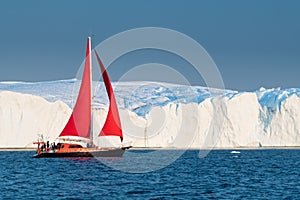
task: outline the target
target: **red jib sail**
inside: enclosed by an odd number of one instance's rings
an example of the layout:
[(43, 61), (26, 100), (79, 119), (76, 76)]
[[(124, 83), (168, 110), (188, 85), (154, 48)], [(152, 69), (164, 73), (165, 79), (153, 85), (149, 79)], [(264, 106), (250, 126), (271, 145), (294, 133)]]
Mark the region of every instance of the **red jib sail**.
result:
[(83, 75), (81, 84), (79, 92), (76, 103), (71, 116), (70, 117), (68, 122), (59, 136), (76, 136), (85, 138), (89, 139), (90, 137), (91, 110), (91, 54), (91, 38), (89, 37), (87, 42), (86, 51), (86, 56)]
[(103, 127), (99, 135), (100, 136), (118, 136), (121, 138), (121, 142), (123, 140), (123, 136), (122, 131), (120, 119), (118, 109), (115, 98), (112, 86), (109, 77), (105, 68), (96, 50), (94, 50), (97, 58), (98, 63), (100, 67), (108, 96), (109, 100), (110, 103), (107, 117)]

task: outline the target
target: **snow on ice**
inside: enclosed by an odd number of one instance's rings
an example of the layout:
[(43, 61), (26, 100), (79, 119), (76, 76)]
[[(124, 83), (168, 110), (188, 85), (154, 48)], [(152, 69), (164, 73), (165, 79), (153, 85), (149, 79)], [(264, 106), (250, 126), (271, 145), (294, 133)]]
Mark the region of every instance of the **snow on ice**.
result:
[[(122, 125), (124, 132), (124, 142), (129, 142), (136, 147), (197, 148), (213, 148), (262, 147), (266, 146), (283, 147), (300, 146), (300, 89), (293, 88), (289, 89), (269, 89), (261, 88), (257, 91), (247, 92), (213, 89), (197, 86), (188, 86), (151, 82), (122, 82), (113, 84), (120, 112)], [(74, 79), (59, 81), (30, 83), (18, 82), (0, 82), (0, 148), (33, 147), (32, 142), (36, 140), (38, 135), (42, 133), (45, 139), (54, 140), (66, 124), (78, 90), (78, 82)], [(107, 112), (107, 106), (108, 102), (103, 84), (95, 85), (93, 89), (94, 136), (97, 136), (104, 122)]]

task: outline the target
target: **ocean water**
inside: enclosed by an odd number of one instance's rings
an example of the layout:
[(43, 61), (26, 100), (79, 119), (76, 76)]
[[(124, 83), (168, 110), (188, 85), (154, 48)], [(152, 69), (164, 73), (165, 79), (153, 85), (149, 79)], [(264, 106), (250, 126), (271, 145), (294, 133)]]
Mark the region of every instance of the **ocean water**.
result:
[[(102, 162), (92, 158), (81, 159), (77, 158), (49, 158), (37, 159), (31, 158), (34, 152), (21, 152), (16, 151), (12, 152), (6, 151), (0, 152), (1, 163), (0, 168), (0, 199), (23, 199), (27, 198), (50, 199), (123, 199), (127, 198), (134, 199), (300, 199), (300, 150), (286, 149), (271, 149), (269, 150), (239, 150), (240, 154), (234, 154), (229, 150), (213, 150), (204, 158), (198, 158), (199, 151), (189, 150), (169, 165), (165, 166), (157, 162), (156, 158), (144, 160), (149, 167), (161, 165), (161, 169), (144, 173), (132, 173), (116, 170), (112, 165), (124, 169), (128, 166), (135, 166), (137, 170), (139, 165), (143, 166), (142, 159), (131, 161), (130, 156), (137, 155), (141, 158), (152, 152), (133, 150), (125, 152), (124, 157), (117, 159), (106, 159)], [(176, 155), (176, 151), (161, 151), (156, 152), (155, 156), (160, 155), (160, 160), (168, 160)], [(103, 163), (113, 164), (109, 166)]]

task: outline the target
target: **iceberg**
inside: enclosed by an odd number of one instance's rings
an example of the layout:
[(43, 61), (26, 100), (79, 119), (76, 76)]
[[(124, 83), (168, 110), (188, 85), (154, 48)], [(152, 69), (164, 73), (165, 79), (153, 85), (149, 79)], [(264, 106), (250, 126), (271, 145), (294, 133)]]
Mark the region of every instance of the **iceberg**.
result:
[[(244, 92), (216, 89), (198, 86), (191, 86), (152, 82), (119, 82), (113, 84), (116, 97), (120, 112), (122, 126), (124, 131), (124, 142), (130, 142), (134, 147), (165, 148), (231, 148), (288, 147), (300, 146), (300, 98), (300, 89), (296, 88), (284, 89), (279, 88), (271, 89), (261, 88), (255, 91)], [(53, 140), (60, 134), (70, 115), (78, 89), (76, 79), (66, 80), (30, 83), (24, 82), (0, 82), (0, 148), (22, 148), (33, 147), (33, 143), (41, 133), (46, 140)], [(107, 111), (108, 98), (106, 98), (104, 85), (100, 82), (99, 84), (94, 84), (93, 93), (93, 133), (96, 138), (104, 122)]]

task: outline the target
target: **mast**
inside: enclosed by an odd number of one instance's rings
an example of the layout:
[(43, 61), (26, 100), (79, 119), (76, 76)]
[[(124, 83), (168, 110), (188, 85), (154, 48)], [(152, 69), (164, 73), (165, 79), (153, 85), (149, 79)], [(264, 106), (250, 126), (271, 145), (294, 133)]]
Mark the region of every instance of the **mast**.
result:
[(93, 84), (92, 67), (92, 60), (91, 43), (91, 36), (88, 37), (89, 47), (89, 53), (88, 57), (89, 55), (90, 65), (90, 80), (91, 96), (91, 114), (90, 131), (90, 140), (93, 141)]

